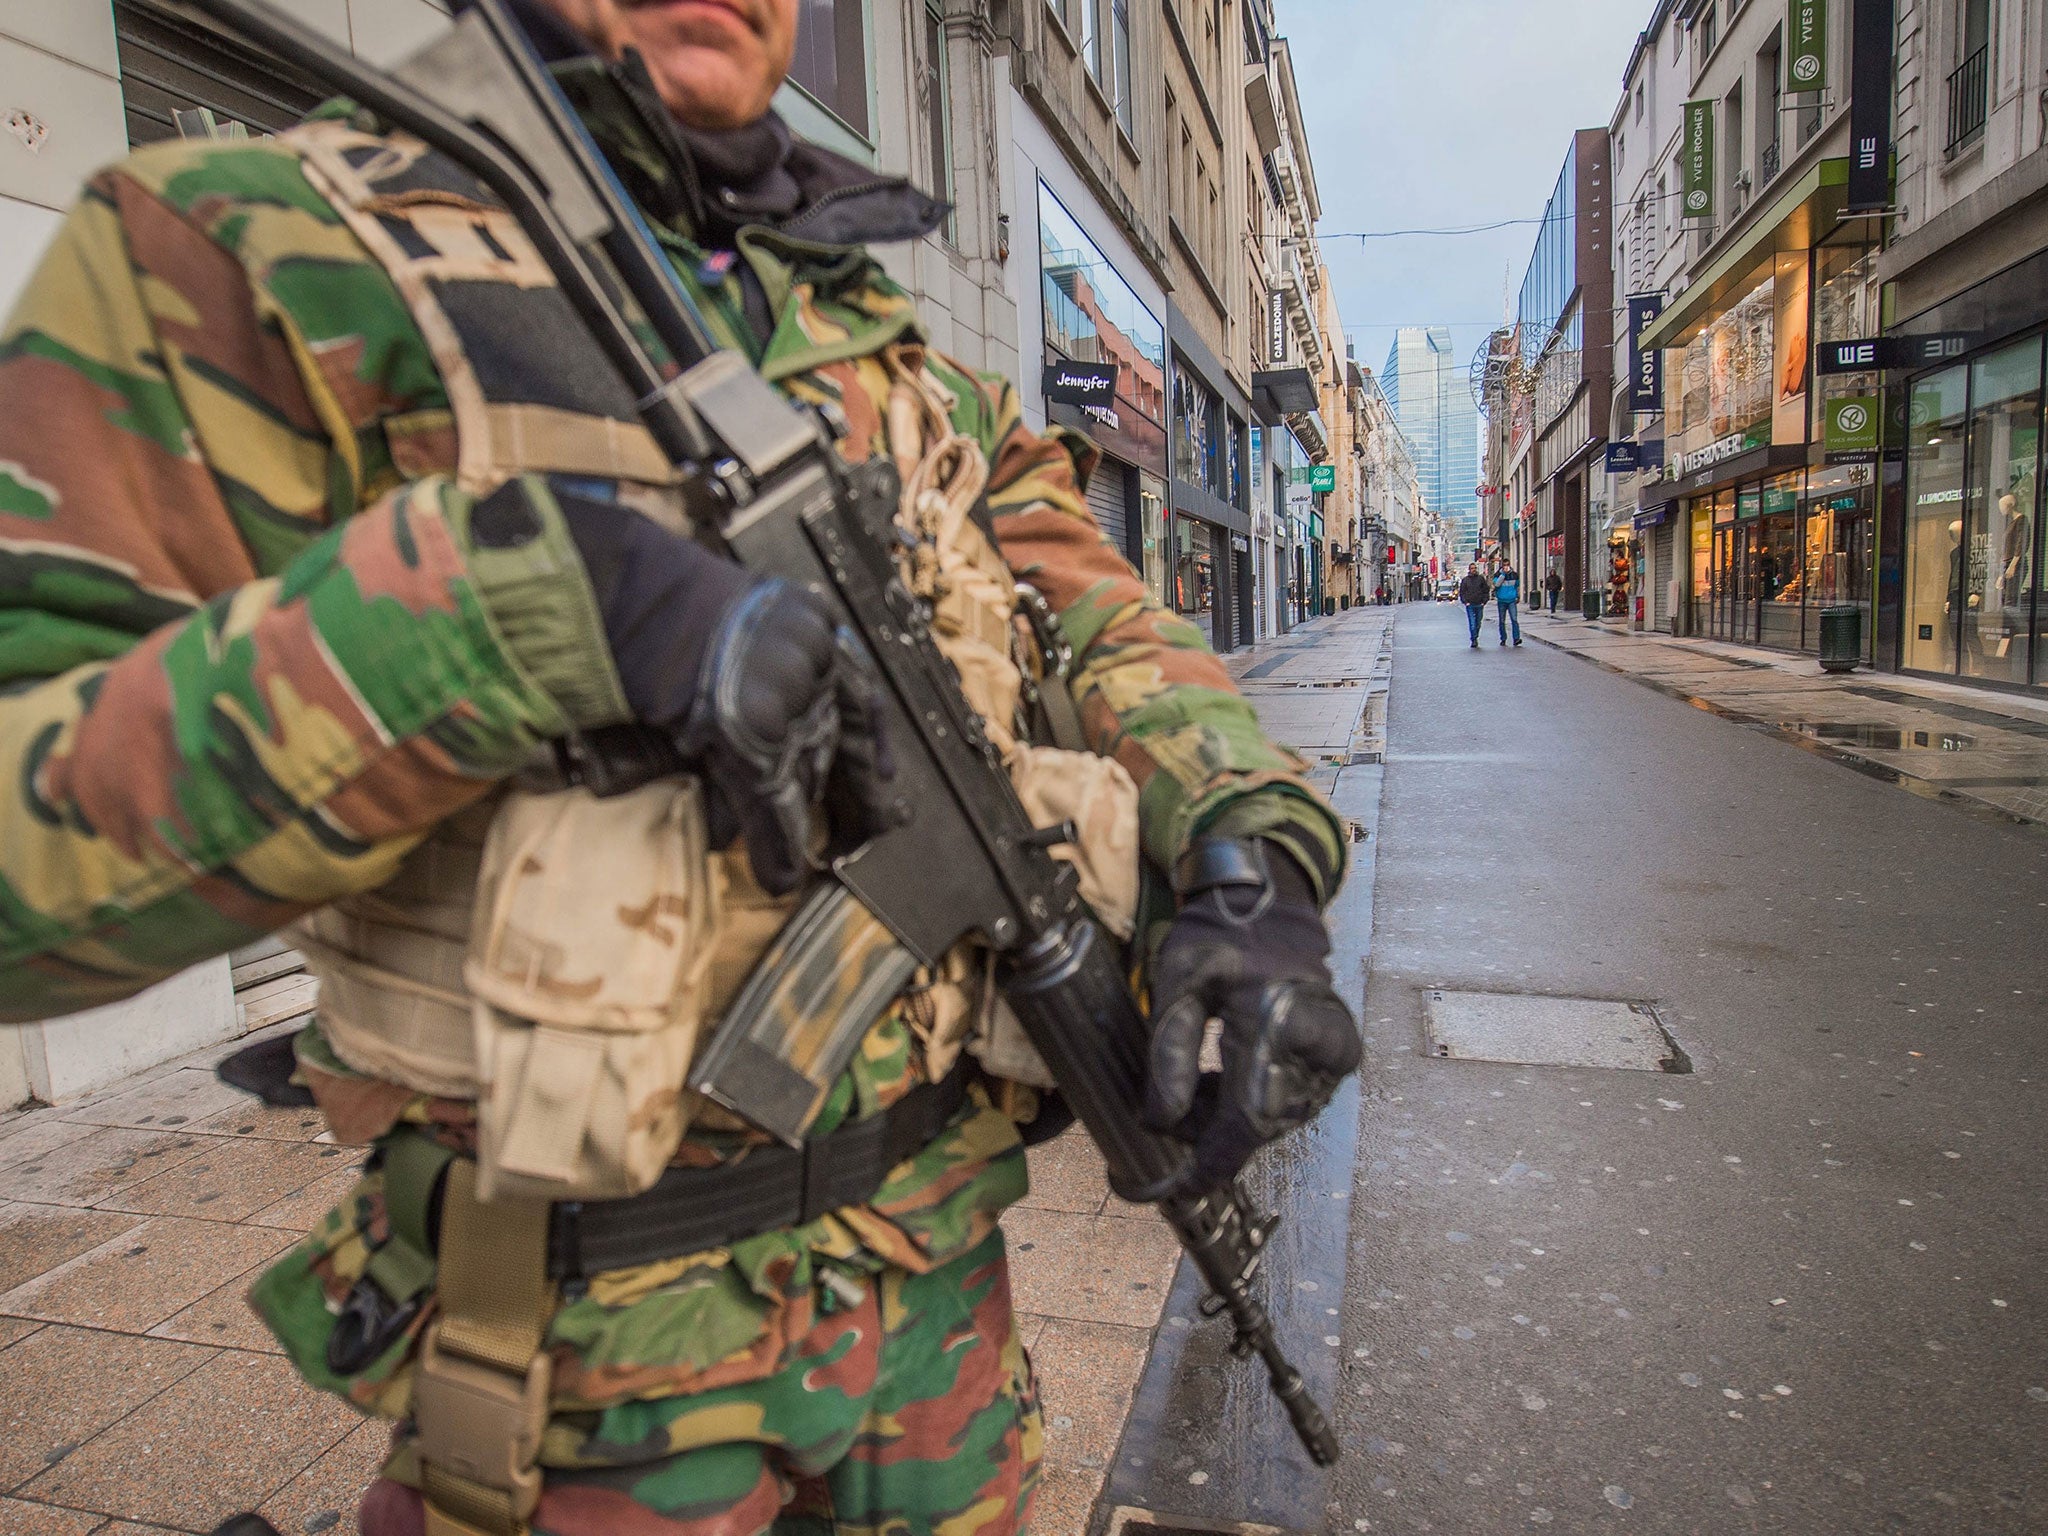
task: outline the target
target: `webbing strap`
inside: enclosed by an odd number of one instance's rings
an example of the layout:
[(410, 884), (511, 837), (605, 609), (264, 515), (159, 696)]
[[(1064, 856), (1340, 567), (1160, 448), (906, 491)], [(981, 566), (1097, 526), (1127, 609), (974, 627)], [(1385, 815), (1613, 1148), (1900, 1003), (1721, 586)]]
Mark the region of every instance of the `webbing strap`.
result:
[(436, 1185), (455, 1153), (429, 1136), (413, 1131), (403, 1131), (387, 1140), (382, 1151), (384, 1202), (391, 1239), (372, 1256), (367, 1272), (393, 1303), (409, 1302), (433, 1285), (435, 1277), (434, 1248), (429, 1231), (429, 1213)]
[(526, 1522), (539, 1498), (540, 1474), (535, 1463), (549, 1408), (552, 1363), (541, 1348), (555, 1300), (547, 1272), (548, 1203), (500, 1200), (487, 1205), (477, 1199), (475, 1161), (458, 1158), (446, 1172), (440, 1227), (438, 1294), (440, 1315), (426, 1334), (418, 1362), (414, 1398), (422, 1488), (428, 1507), (427, 1536), (526, 1536)]

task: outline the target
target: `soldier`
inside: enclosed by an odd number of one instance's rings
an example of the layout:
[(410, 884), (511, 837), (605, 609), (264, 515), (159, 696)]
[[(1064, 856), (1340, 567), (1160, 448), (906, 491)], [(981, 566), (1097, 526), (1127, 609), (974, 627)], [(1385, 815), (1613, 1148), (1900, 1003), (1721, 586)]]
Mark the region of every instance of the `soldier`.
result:
[[(998, 1216), (1026, 1190), (1020, 1130), (1049, 1103), (1001, 1032), (972, 953), (915, 978), (831, 1088), (803, 1159), (681, 1091), (678, 1065), (618, 1072), (620, 1037), (512, 1027), (493, 967), (520, 922), (527, 979), (700, 918), (702, 962), (665, 974), (648, 1049), (683, 1049), (776, 934), (828, 841), (851, 847), (895, 815), (869, 691), (812, 594), (743, 572), (686, 535), (650, 441), (599, 407), (529, 246), (441, 161), (343, 105), (278, 141), (156, 146), (95, 177), (47, 255), (0, 342), (0, 766), (0, 1008), (26, 1020), (107, 1002), (290, 923), (323, 977), (321, 1020), (294, 1041), (295, 1070), (342, 1141), (373, 1146), (359, 1187), (252, 1289), (252, 1301), (307, 1379), (397, 1423), (392, 1460), (361, 1506), (368, 1536), (740, 1536), (801, 1519), (829, 1529), (1010, 1533), (1027, 1522), (1041, 1444), (1034, 1385), (1013, 1321)], [(1143, 865), (1144, 899), (1113, 919), (1115, 870), (1084, 889), (1148, 964), (1155, 1030), (1148, 1119), (1191, 1140), (1204, 1187), (1319, 1110), (1361, 1053), (1356, 1028), (1329, 985), (1321, 910), (1343, 875), (1340, 828), (1189, 626), (1158, 608), (1085, 510), (1086, 444), (1023, 427), (1015, 391), (928, 351), (911, 308), (865, 247), (929, 233), (946, 210), (911, 187), (794, 140), (768, 106), (792, 59), (797, 0), (521, 0), (519, 15), (725, 344), (799, 401), (837, 406), (849, 459), (888, 453), (906, 473), (903, 564), (1019, 782), (1031, 757), (1010, 592), (1021, 579), (1046, 600), (1076, 655), (1071, 689), (1087, 746), (1104, 757), (1101, 845)], [(585, 794), (510, 790), (563, 737), (635, 722), (665, 738), (707, 787), (709, 805), (654, 785), (635, 837)], [(1197, 1071), (1209, 1019), (1222, 1021), (1224, 1072)], [(553, 1063), (514, 1079), (502, 1053), (514, 1042)], [(631, 1199), (548, 1199), (565, 1189), (631, 1191)], [(630, 983), (594, 960), (593, 991)]]

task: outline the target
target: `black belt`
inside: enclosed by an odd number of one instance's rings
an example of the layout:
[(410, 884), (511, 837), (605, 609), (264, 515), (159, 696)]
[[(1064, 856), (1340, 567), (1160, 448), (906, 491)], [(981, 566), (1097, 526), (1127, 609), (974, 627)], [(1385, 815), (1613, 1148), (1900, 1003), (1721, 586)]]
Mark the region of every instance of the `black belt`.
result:
[(964, 1064), (939, 1083), (918, 1086), (883, 1112), (793, 1148), (779, 1145), (753, 1148), (735, 1161), (708, 1168), (669, 1168), (647, 1192), (625, 1199), (555, 1204), (550, 1221), (548, 1265), (551, 1278), (579, 1277), (651, 1263), (727, 1244), (749, 1236), (807, 1223), (832, 1210), (869, 1201), (895, 1167), (936, 1140), (965, 1104), (969, 1074)]

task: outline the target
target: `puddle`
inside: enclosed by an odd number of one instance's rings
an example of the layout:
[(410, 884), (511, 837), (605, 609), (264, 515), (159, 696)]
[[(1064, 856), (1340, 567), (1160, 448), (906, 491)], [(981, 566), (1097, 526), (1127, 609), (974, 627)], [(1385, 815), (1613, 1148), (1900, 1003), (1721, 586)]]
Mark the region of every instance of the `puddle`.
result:
[(1791, 722), (1787, 728), (1824, 742), (1889, 751), (1928, 750), (1950, 752), (1972, 750), (1976, 745), (1976, 738), (1952, 731), (1934, 730), (1906, 730), (1896, 727), (1865, 723)]

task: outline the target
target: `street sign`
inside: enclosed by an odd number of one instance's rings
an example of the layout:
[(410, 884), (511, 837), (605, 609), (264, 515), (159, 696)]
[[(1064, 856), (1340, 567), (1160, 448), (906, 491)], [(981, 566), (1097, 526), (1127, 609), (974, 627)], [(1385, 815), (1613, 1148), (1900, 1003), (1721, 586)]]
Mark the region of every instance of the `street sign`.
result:
[(1715, 101), (1697, 100), (1684, 103), (1681, 155), (1683, 214), (1686, 218), (1707, 219), (1714, 215), (1715, 125)]
[(1044, 366), (1041, 387), (1047, 400), (1083, 407), (1110, 407), (1114, 401), (1119, 366), (1114, 363), (1088, 363), (1064, 360)]
[(1312, 491), (1319, 493), (1335, 492), (1336, 484), (1336, 472), (1334, 464), (1319, 464), (1311, 467), (1309, 483)]

